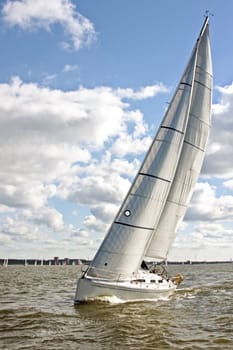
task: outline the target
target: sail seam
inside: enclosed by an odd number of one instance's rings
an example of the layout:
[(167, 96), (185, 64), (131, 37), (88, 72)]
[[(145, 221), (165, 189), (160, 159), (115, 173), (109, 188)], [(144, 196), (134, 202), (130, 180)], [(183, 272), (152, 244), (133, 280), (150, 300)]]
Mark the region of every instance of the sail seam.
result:
[(171, 181), (167, 179), (156, 176), (151, 174), (139, 172), (139, 175), (148, 176), (149, 177), (156, 178), (156, 179), (170, 183)]
[(200, 118), (196, 115), (194, 113), (190, 113), (190, 117), (191, 116), (199, 121), (202, 125), (207, 125), (205, 126), (210, 127), (210, 125), (206, 122), (202, 120), (200, 120)]
[(169, 199), (167, 201), (170, 203), (172, 203), (176, 205), (180, 206), (184, 208), (187, 208), (189, 206), (186, 204), (184, 204), (180, 202), (177, 200), (177, 201)]
[(201, 67), (202, 66), (197, 65), (197, 68), (201, 69), (199, 70), (201, 71), (205, 74), (206, 74), (211, 78), (213, 78), (213, 75), (207, 71), (205, 71), (207, 70)]
[(163, 128), (175, 131), (183, 135), (184, 133), (184, 132), (179, 130), (172, 127), (164, 126), (162, 124), (161, 128)]
[(203, 83), (197, 80), (194, 80), (195, 83), (197, 83), (211, 91), (211, 88), (209, 87)]
[(205, 150), (197, 146), (196, 145), (189, 142), (185, 140), (184, 139), (184, 143), (185, 143), (203, 152), (205, 152)]
[(139, 226), (125, 223), (123, 222), (116, 221), (113, 223), (118, 224), (130, 227), (141, 229), (145, 230), (149, 230), (153, 231), (154, 230), (153, 226), (152, 228), (148, 227)]

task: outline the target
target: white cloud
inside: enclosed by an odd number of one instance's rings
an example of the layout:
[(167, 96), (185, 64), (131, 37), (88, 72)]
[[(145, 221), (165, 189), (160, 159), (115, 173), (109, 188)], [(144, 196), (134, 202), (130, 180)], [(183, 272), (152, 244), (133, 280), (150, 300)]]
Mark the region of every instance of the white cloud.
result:
[(118, 175), (114, 175), (108, 172), (108, 175), (106, 172), (105, 176), (94, 175), (90, 175), (83, 178), (77, 178), (76, 182), (72, 184), (72, 188), (69, 189), (69, 194), (67, 199), (69, 199), (79, 204), (94, 205), (98, 203), (112, 204), (110, 203), (118, 204), (120, 203), (129, 186), (129, 180), (125, 179)]
[(216, 187), (211, 185), (207, 183), (197, 183), (191, 202), (186, 215), (186, 220), (210, 221), (215, 220), (213, 221), (224, 220), (232, 220), (233, 214), (233, 196), (229, 195), (221, 195), (217, 196), (216, 191)]
[[(17, 208), (28, 208), (26, 207), (35, 208), (39, 208), (43, 206), (46, 202), (48, 198), (56, 192), (55, 186), (51, 184), (49, 185), (44, 184), (39, 181), (33, 181), (33, 180), (26, 182), (27, 176), (23, 179), (18, 180), (17, 178), (18, 174), (8, 174), (8, 177), (1, 173), (0, 177), (2, 181), (0, 185), (0, 200), (5, 206)], [(8, 211), (8, 209), (5, 210)]]
[(180, 231), (173, 245), (172, 249), (170, 253), (170, 259), (177, 260), (213, 260), (211, 261), (229, 260), (232, 256), (232, 242), (233, 230), (223, 223), (213, 222), (201, 222), (196, 224), (191, 230), (187, 231)]
[[(9, 216), (5, 217), (7, 218), (2, 219), (1, 226), (1, 232), (4, 236), (8, 236), (10, 237), (12, 242), (25, 242), (37, 240), (38, 235), (39, 231), (37, 226), (29, 222), (24, 220), (20, 215), (17, 214), (11, 217)], [(2, 238), (4, 239), (3, 235)]]
[(227, 195), (222, 195), (218, 194), (219, 188), (210, 185), (210, 184), (206, 182), (204, 183), (197, 183), (196, 188), (186, 215), (185, 220), (179, 230), (171, 251), (169, 255), (169, 259), (180, 260), (220, 260), (229, 260), (232, 256), (232, 242), (233, 232), (232, 228), (233, 206), (233, 196)]
[(32, 222), (37, 225), (40, 226), (45, 226), (49, 229), (55, 230), (53, 231), (56, 232), (61, 232), (65, 230), (66, 229), (65, 226), (62, 214), (53, 208), (45, 206), (37, 210), (23, 210), (22, 213), (22, 218), (23, 218), (27, 221)]
[(66, 73), (71, 72), (77, 70), (78, 70), (78, 66), (76, 65), (74, 65), (66, 64), (63, 69), (63, 72)]
[(220, 94), (219, 102), (213, 105), (213, 111), (212, 126), (209, 143), (206, 156), (203, 167), (202, 172), (205, 176), (212, 176), (224, 178), (231, 178), (233, 175), (232, 159), (233, 149), (232, 135), (233, 129), (233, 83), (227, 86), (221, 87), (216, 87), (216, 89)]
[[(97, 87), (93, 89), (82, 88), (71, 91), (65, 91), (40, 86), (34, 83), (23, 83), (17, 76), (8, 83), (0, 84), (0, 179), (1, 241), (13, 246), (15, 241), (19, 250), (20, 242), (39, 255), (39, 248), (34, 246), (39, 242), (42, 250), (48, 254), (52, 248), (62, 251), (62, 244), (68, 248), (74, 241), (82, 246), (98, 241), (95, 237), (83, 236), (81, 230), (92, 232), (100, 231), (104, 234), (119, 205), (130, 185), (129, 179), (134, 175), (140, 165), (137, 156), (143, 152), (150, 139), (146, 134), (148, 129), (141, 112), (132, 109), (129, 98), (127, 104), (123, 101), (125, 94), (122, 88), (120, 97), (117, 90), (107, 87)], [(62, 214), (51, 205), (58, 197), (66, 207), (65, 200), (85, 206), (90, 210), (78, 227), (66, 223)], [(131, 154), (131, 161), (121, 157), (126, 154)], [(79, 209), (74, 219), (79, 221)]]
[[(82, 87), (78, 90), (64, 92), (59, 90), (42, 87), (32, 83), (24, 84), (18, 77), (14, 77), (10, 84), (0, 84), (1, 107), (0, 105), (2, 136), (7, 145), (7, 140), (20, 139), (27, 143), (28, 137), (33, 138), (33, 144), (43, 146), (45, 140), (48, 146), (48, 139), (51, 147), (47, 149), (47, 153), (53, 158), (60, 154), (61, 150), (53, 147), (54, 142), (59, 143), (62, 148), (64, 153), (67, 141), (79, 148), (79, 157), (84, 161), (88, 161), (88, 153), (79, 145), (86, 144), (91, 144), (94, 148), (101, 147), (109, 138), (127, 134), (127, 130), (129, 122), (133, 128), (133, 137), (135, 140), (146, 133), (147, 127), (143, 119), (143, 115), (138, 111), (132, 111), (129, 104), (124, 103), (115, 90), (108, 87), (99, 87), (92, 89), (87, 89)], [(77, 153), (77, 149), (71, 150), (69, 147), (69, 162)]]
[(148, 149), (150, 144), (151, 144), (151, 139), (150, 137), (146, 137), (142, 139), (134, 138), (133, 135), (130, 135), (127, 133), (122, 134), (116, 141), (113, 145), (111, 149), (112, 152), (117, 155), (121, 157), (125, 156), (128, 154), (138, 154), (143, 153)]
[(230, 180), (223, 182), (223, 186), (231, 190), (233, 190), (233, 179), (230, 179)]
[(46, 75), (43, 79), (43, 85), (47, 86), (45, 85), (51, 86), (51, 83), (53, 83), (57, 77), (57, 74), (48, 74), (50, 75)]
[(161, 83), (159, 84), (153, 85), (144, 87), (139, 89), (138, 91), (134, 91), (134, 90), (129, 88), (127, 89), (119, 89), (118, 88), (117, 93), (120, 97), (132, 99), (139, 100), (156, 96), (157, 94), (161, 92), (168, 93), (170, 90), (162, 84)]
[(47, 30), (52, 30), (52, 25), (56, 24), (60, 24), (63, 28), (66, 34), (70, 36), (71, 44), (66, 42), (66, 47), (70, 48), (72, 46), (76, 51), (85, 45), (89, 45), (96, 37), (94, 26), (90, 20), (80, 14), (70, 0), (54, 0), (50, 1), (44, 0), (8, 0), (3, 7), (2, 12), (4, 20), (10, 25), (13, 26), (17, 25), (24, 30), (33, 30), (39, 28), (43, 28)]
[(94, 231), (101, 232), (102, 238), (105, 231), (106, 233), (107, 227), (109, 225), (103, 224), (103, 222), (99, 220), (96, 216), (92, 215), (87, 215), (84, 220), (84, 224), (89, 231)]
[[(137, 156), (146, 151), (151, 141), (147, 134), (148, 129), (142, 113), (131, 106), (131, 99), (139, 98), (137, 92), (120, 89), (113, 89), (109, 87), (98, 87), (91, 89), (81, 87), (77, 90), (65, 91), (40, 86), (33, 83), (24, 83), (16, 76), (10, 83), (0, 84), (0, 159), (1, 163), (0, 176), (1, 227), (0, 234), (1, 243), (10, 246), (16, 243), (19, 248), (21, 242), (35, 248), (35, 255), (40, 253), (35, 246), (38, 242), (42, 245), (40, 249), (49, 254), (53, 248), (61, 252), (68, 252), (71, 245), (79, 245), (80, 249), (90, 243), (90, 256), (95, 251), (97, 242), (103, 237), (130, 185), (131, 180), (140, 166)], [(210, 246), (214, 238), (210, 237), (211, 229), (206, 226), (209, 220), (216, 222), (215, 239), (220, 235), (220, 229), (224, 226), (224, 231), (221, 239), (222, 245), (230, 239), (231, 230), (222, 223), (232, 220), (233, 210), (233, 196), (217, 194), (217, 188), (207, 183), (198, 184), (186, 216), (184, 231), (188, 229), (190, 222), (195, 223), (192, 238), (193, 247), (197, 247), (204, 238)], [(228, 117), (232, 110), (229, 109), (222, 114), (215, 115), (212, 135), (207, 155), (214, 161), (223, 157), (225, 169), (231, 169), (231, 141), (226, 137), (231, 127)], [(66, 200), (88, 208), (78, 227), (66, 223), (62, 214), (53, 207), (50, 200), (58, 197), (65, 204)], [(180, 232), (175, 247), (183, 247), (186, 243), (186, 236)], [(228, 177), (222, 184), (225, 188), (233, 188), (229, 170)], [(224, 171), (219, 171), (216, 164), (212, 166), (218, 176), (223, 176)], [(79, 210), (76, 210), (75, 220), (79, 219)], [(232, 94), (228, 93), (223, 97), (230, 99)], [(138, 91), (147, 91), (146, 86)], [(157, 94), (159, 90), (154, 87), (153, 91)], [(208, 174), (211, 174), (211, 169), (207, 167)], [(100, 233), (97, 240), (95, 232)], [(151, 95), (144, 93), (145, 98)], [(131, 155), (128, 160), (125, 155)]]
[(61, 256), (70, 256), (70, 253), (74, 254), (72, 257), (83, 256), (83, 248), (88, 245), (92, 248), (93, 242), (88, 232), (82, 229), (77, 229), (70, 224), (65, 224), (63, 218), (62, 214), (53, 208), (49, 207), (44, 207), (39, 210), (34, 211), (29, 209), (18, 211), (13, 215), (9, 216), (1, 217), (0, 246), (4, 250), (0, 250), (1, 254), (5, 254), (6, 257), (14, 258), (16, 253), (18, 257), (25, 258), (25, 249), (28, 251), (26, 255), (28, 257), (34, 258), (43, 257), (52, 257), (55, 252)]
[(111, 224), (113, 218), (116, 214), (118, 209), (118, 206), (112, 203), (113, 204), (109, 203), (108, 205), (103, 204), (105, 203), (101, 203), (97, 205), (92, 207), (91, 212), (94, 216), (98, 218), (104, 223), (107, 225)]
[(13, 212), (16, 210), (13, 208), (11, 208), (6, 205), (0, 204), (0, 213), (6, 213)]

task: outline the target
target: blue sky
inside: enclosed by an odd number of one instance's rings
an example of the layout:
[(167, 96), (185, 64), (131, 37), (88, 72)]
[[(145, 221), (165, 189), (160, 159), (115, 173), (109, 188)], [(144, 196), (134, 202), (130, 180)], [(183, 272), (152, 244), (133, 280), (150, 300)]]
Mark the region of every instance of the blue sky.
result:
[(192, 50), (203, 22), (205, 11), (210, 10), (210, 28), (214, 73), (213, 124), (204, 166), (187, 213), (170, 253), (169, 259), (226, 260), (233, 258), (233, 168), (232, 164), (233, 98), (232, 1), (139, 0), (114, 1), (40, 0), (1, 0), (0, 5), (0, 41), (1, 45), (0, 66), (0, 180), (0, 258), (50, 258), (54, 256), (80, 258), (92, 258), (125, 195), (156, 130)]

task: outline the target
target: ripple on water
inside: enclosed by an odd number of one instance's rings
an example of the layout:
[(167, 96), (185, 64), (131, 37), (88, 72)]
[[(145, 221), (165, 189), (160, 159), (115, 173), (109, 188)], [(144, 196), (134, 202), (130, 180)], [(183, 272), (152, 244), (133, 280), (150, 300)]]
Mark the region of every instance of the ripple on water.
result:
[[(0, 270), (0, 281), (4, 288), (0, 295), (0, 350), (17, 350), (27, 349), (34, 350), (72, 350), (133, 349), (139, 350), (157, 349), (161, 350), (168, 349), (199, 350), (197, 349), (233, 350), (233, 324), (232, 307), (233, 285), (230, 276), (232, 276), (232, 266), (194, 266), (179, 266), (180, 271), (186, 278), (184, 284), (169, 299), (150, 302), (146, 301), (123, 303), (114, 297), (104, 301), (74, 306), (73, 301), (77, 276), (78, 272), (77, 267), (14, 267)], [(176, 272), (177, 267), (170, 267)]]

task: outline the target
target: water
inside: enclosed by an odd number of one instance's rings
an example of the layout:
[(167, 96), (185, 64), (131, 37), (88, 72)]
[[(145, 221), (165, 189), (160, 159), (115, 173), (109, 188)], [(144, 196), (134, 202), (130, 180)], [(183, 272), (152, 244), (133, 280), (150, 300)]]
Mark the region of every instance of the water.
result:
[(176, 273), (181, 273), (185, 276), (185, 280), (178, 291), (168, 300), (149, 302), (113, 303), (105, 302), (74, 306), (73, 301), (77, 276), (80, 274), (78, 266), (16, 266), (0, 267), (0, 350), (74, 350), (83, 349), (107, 350), (136, 349), (144, 350), (151, 349), (181, 349), (185, 350), (210, 349), (233, 350), (233, 264), (215, 264), (213, 265), (185, 265), (169, 266), (169, 272)]

